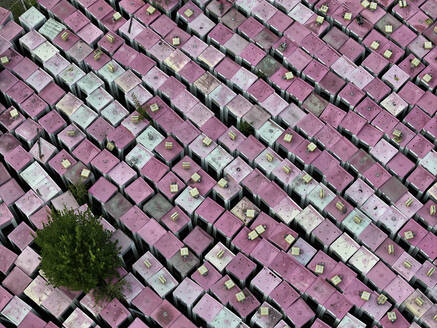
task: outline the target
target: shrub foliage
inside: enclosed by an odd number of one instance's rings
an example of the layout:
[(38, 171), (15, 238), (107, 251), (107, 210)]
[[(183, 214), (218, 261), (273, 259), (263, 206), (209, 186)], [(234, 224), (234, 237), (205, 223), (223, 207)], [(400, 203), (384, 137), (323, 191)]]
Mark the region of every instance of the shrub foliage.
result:
[(81, 182), (77, 182), (79, 183), (69, 185), (68, 188), (78, 203), (79, 205), (83, 205), (87, 203), (88, 201), (88, 192), (87, 188), (85, 184)]
[(122, 263), (118, 256), (119, 248), (116, 241), (111, 240), (112, 233), (104, 229), (98, 218), (89, 210), (81, 212), (70, 209), (59, 211), (52, 209), (47, 224), (44, 224), (43, 229), (37, 231), (35, 235), (35, 241), (41, 250), (41, 268), (49, 283), (56, 287), (65, 287), (74, 291), (82, 291), (86, 293), (93, 291), (97, 301), (121, 296), (122, 283), (108, 284), (109, 281), (118, 280), (119, 276), (117, 269)]

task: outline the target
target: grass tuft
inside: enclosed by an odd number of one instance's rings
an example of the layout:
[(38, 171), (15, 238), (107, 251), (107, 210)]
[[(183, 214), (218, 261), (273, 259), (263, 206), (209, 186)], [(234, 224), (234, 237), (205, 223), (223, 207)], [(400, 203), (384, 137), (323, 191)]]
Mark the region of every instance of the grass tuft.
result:
[(139, 115), (139, 119), (147, 121), (152, 122), (152, 120), (147, 111), (145, 107), (141, 105), (136, 95), (134, 94), (132, 94), (132, 99), (135, 105), (135, 108)]

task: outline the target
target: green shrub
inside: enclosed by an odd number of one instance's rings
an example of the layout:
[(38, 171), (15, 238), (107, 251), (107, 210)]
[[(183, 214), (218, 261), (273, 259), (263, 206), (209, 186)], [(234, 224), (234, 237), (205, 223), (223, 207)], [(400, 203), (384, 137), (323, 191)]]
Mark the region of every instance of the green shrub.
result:
[(79, 183), (68, 185), (68, 188), (80, 206), (81, 205), (88, 203), (88, 192), (87, 188), (85, 184), (81, 182), (77, 182)]
[(248, 136), (253, 134), (254, 132), (254, 130), (252, 126), (247, 122), (243, 120), (241, 120), (239, 125), (239, 129), (241, 133), (247, 137)]
[(18, 22), (18, 18), (26, 11), (32, 6), (36, 6), (38, 1), (34, 0), (21, 0), (11, 1), (6, 0), (4, 1), (0, 1), (0, 6), (1, 6), (11, 11), (15, 20)]
[(41, 248), (41, 268), (49, 283), (55, 287), (65, 287), (74, 291), (82, 291), (87, 293), (92, 290), (97, 301), (121, 296), (121, 291), (123, 287), (121, 282), (111, 283), (119, 277), (117, 269), (121, 264), (117, 242), (111, 240), (112, 233), (104, 229), (99, 220), (89, 209), (84, 212), (67, 209), (58, 212), (52, 209), (47, 224), (44, 224), (43, 229), (37, 231), (35, 235), (35, 243)]

